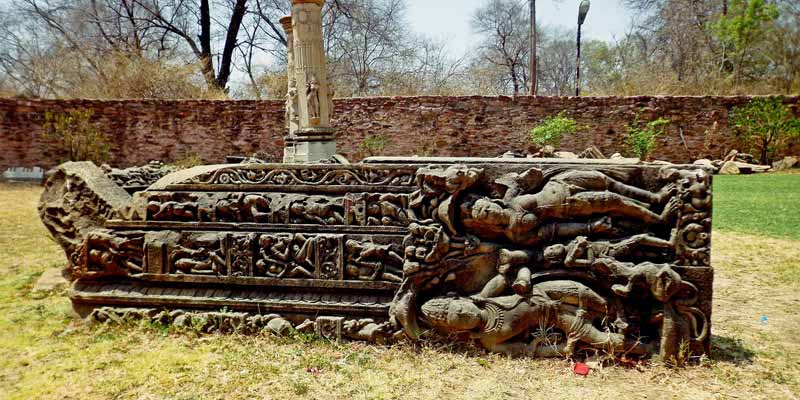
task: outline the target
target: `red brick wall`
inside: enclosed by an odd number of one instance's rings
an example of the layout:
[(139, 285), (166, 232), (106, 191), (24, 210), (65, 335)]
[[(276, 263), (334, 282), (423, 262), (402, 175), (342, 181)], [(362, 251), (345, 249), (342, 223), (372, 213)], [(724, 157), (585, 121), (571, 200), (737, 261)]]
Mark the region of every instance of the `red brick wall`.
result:
[[(667, 135), (660, 138), (655, 157), (675, 162), (687, 162), (706, 155), (717, 157), (736, 146), (727, 123), (730, 108), (746, 103), (749, 97), (597, 97), (570, 98), (564, 97), (395, 97), (340, 99), (335, 102), (335, 124), (339, 129), (339, 151), (354, 161), (366, 156), (357, 147), (367, 135), (381, 134), (393, 142), (383, 151), (385, 155), (496, 156), (510, 150), (531, 151), (526, 132), (544, 118), (564, 111), (586, 128), (563, 142), (563, 149), (578, 152), (590, 145), (595, 145), (608, 155), (623, 150), (622, 142), (627, 125), (639, 112), (645, 120), (663, 117), (671, 120)], [(69, 110), (88, 109), (94, 112), (95, 123), (112, 138), (113, 146), (113, 165), (121, 167), (145, 163), (153, 158), (171, 162), (193, 153), (208, 162), (222, 162), (227, 155), (249, 155), (258, 151), (269, 153), (279, 160), (282, 153), (283, 103), (278, 101), (178, 101), (136, 100), (117, 101), (0, 99), (0, 167), (17, 166), (52, 166), (61, 161), (40, 140), (45, 111), (64, 112)], [(800, 97), (790, 97), (785, 100), (798, 113)]]

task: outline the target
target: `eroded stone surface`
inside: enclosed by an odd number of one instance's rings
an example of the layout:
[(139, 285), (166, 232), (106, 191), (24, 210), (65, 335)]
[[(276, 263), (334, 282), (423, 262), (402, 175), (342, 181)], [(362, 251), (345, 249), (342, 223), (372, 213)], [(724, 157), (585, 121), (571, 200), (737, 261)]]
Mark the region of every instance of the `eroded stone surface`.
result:
[(43, 222), (58, 244), (65, 250), (70, 266), (81, 265), (82, 261), (75, 258), (80, 256), (78, 251), (93, 230), (102, 228), (105, 222), (111, 219), (120, 218), (123, 210), (131, 200), (130, 195), (107, 176), (102, 169), (90, 162), (68, 162), (49, 172), (39, 206), (39, 213)]
[[(697, 354), (708, 350), (713, 272), (710, 266), (711, 171), (698, 166), (632, 164), (625, 161), (569, 160), (524, 160), (502, 163), (491, 159), (412, 159), (403, 164), (390, 164), (376, 158), (366, 165), (322, 165), (239, 164), (199, 167), (174, 173), (135, 196), (125, 216), (91, 230), (77, 251), (79, 264), (74, 270), (79, 280), (71, 297), (77, 308), (100, 304), (117, 307), (163, 307), (182, 310), (224, 308), (249, 315), (279, 315), (295, 329), (316, 332), (324, 337), (372, 340), (377, 325), (384, 338), (457, 338), (475, 341), (488, 349), (513, 355), (554, 356), (595, 351), (673, 357), (687, 347)], [(287, 332), (288, 325), (273, 318), (263, 325), (273, 332)], [(312, 326), (304, 322), (309, 315), (325, 316)], [(361, 325), (347, 321), (372, 320)], [(187, 324), (184, 318), (170, 323)]]

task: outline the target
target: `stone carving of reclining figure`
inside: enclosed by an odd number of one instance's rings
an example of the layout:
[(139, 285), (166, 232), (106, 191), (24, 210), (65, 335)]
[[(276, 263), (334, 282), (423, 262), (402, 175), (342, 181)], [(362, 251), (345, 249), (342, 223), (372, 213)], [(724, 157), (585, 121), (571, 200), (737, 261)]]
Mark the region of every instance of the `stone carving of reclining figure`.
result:
[(613, 242), (609, 241), (589, 241), (587, 237), (581, 235), (567, 245), (557, 244), (547, 247), (544, 252), (544, 258), (546, 262), (546, 267), (561, 265), (570, 268), (589, 268), (596, 258), (606, 258), (619, 259), (627, 257), (644, 247), (655, 249), (669, 249), (675, 247), (676, 230), (673, 230), (670, 240), (666, 240), (647, 234), (639, 234), (623, 240)]
[(192, 203), (184, 203), (173, 201), (168, 201), (163, 203), (156, 201), (152, 201), (147, 204), (147, 212), (154, 221), (167, 221), (171, 220), (186, 221), (192, 221), (196, 219), (196, 212), (197, 206)]
[[(551, 221), (603, 215), (632, 218), (646, 224), (664, 224), (678, 211), (679, 201), (674, 196), (677, 190), (674, 184), (666, 185), (659, 193), (654, 193), (622, 183), (598, 171), (569, 171), (557, 175), (550, 179), (538, 193), (513, 196), (506, 196), (506, 201), (496, 200), (473, 194), (467, 195), (460, 207), (460, 218), (467, 231), (476, 232), (493, 238), (504, 236), (516, 244), (525, 245), (534, 245), (542, 241), (541, 228)], [(554, 232), (575, 230), (573, 223), (557, 223), (550, 229)], [(667, 202), (661, 214), (657, 214), (648, 208), (652, 205), (658, 205)], [(508, 190), (518, 194), (522, 190), (512, 186)]]
[(402, 271), (396, 265), (403, 265), (403, 258), (393, 251), (390, 245), (381, 245), (373, 243), (360, 243), (354, 240), (349, 240), (346, 242), (347, 254), (347, 261), (345, 271), (346, 277), (370, 281), (383, 280), (395, 282), (401, 282)]
[(221, 275), (226, 264), (225, 261), (216, 250), (211, 250), (204, 247), (199, 249), (194, 249), (179, 247), (172, 252), (171, 259), (174, 260), (174, 265), (176, 272), (186, 274), (217, 275)]
[[(603, 300), (598, 295), (580, 283), (569, 281), (552, 281), (532, 286), (532, 296), (513, 295), (486, 299), (476, 298), (435, 298), (423, 304), (421, 308), (423, 319), (437, 329), (450, 334), (468, 332), (488, 350), (515, 356), (531, 356), (544, 357), (570, 355), (579, 341), (594, 348), (600, 348), (611, 352), (626, 351), (637, 354), (649, 353), (649, 346), (641, 343), (626, 341), (623, 334), (601, 331), (591, 324), (594, 318), (603, 316), (602, 312), (583, 308), (584, 304), (568, 304), (568, 298), (559, 296), (557, 292), (584, 293), (578, 303), (591, 303), (593, 298)], [(567, 336), (566, 342), (541, 346), (541, 339), (508, 342), (526, 331), (546, 330), (555, 328), (561, 331)], [(563, 299), (557, 302), (554, 297)]]
[(625, 284), (615, 284), (611, 288), (614, 293), (621, 297), (627, 297), (635, 285), (640, 282), (645, 283), (656, 300), (666, 302), (675, 293), (681, 281), (680, 276), (673, 270), (669, 264), (657, 264), (649, 262), (636, 263), (619, 261), (618, 258), (626, 256), (637, 250), (642, 246), (647, 246), (659, 248), (671, 248), (675, 243), (675, 231), (669, 241), (644, 234), (639, 235), (617, 242), (609, 242), (605, 241), (591, 242), (585, 237), (579, 237), (567, 245), (552, 245), (545, 249), (545, 266), (550, 267), (562, 265), (569, 268), (584, 268), (600, 275), (612, 278), (620, 278), (624, 280)]
[(312, 223), (322, 225), (338, 225), (344, 223), (344, 219), (340, 210), (342, 206), (311, 200), (303, 200), (295, 202), (290, 205), (290, 223), (295, 224), (303, 224)]

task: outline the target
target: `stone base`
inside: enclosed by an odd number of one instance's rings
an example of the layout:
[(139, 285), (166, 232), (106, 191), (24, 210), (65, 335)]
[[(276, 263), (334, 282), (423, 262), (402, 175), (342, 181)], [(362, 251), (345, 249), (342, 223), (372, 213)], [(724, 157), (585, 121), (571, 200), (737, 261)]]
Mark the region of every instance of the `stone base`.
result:
[(284, 152), (283, 163), (299, 163), (303, 164), (310, 163), (318, 163), (322, 161), (327, 160), (334, 156), (337, 152), (336, 142), (332, 140), (328, 141), (315, 141), (305, 142), (301, 141), (295, 142), (287, 142)]

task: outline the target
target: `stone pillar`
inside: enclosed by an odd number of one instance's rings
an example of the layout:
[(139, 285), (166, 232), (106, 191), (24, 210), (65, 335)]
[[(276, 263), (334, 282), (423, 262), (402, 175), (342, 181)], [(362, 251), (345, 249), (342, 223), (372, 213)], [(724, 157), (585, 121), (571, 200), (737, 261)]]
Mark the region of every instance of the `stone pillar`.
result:
[(330, 87), (327, 74), (327, 66), (322, 34), (322, 8), (325, 0), (292, 0), (292, 8), (291, 27), (293, 44), (290, 53), (290, 86), (293, 78), (296, 82), (297, 116), (297, 128), (292, 131), (290, 121), (290, 136), (285, 153), (284, 162), (311, 163), (329, 159), (336, 153), (336, 144), (334, 138), (335, 130), (331, 127), (330, 120), (332, 105)]
[(279, 21), (282, 25), (285, 31), (287, 43), (288, 53), (287, 58), (288, 62), (287, 66), (288, 84), (286, 99), (286, 127), (288, 131), (287, 139), (293, 139), (296, 132), (299, 126), (299, 103), (297, 86), (297, 82), (295, 74), (294, 57), (294, 42), (291, 16), (284, 16)]
[(285, 97), (285, 125), (287, 132), (284, 136), (284, 140), (285, 144), (283, 161), (287, 163), (295, 163), (295, 133), (299, 127), (299, 102), (294, 63), (294, 42), (291, 16), (284, 16), (279, 20), (285, 32), (287, 43), (287, 93)]

